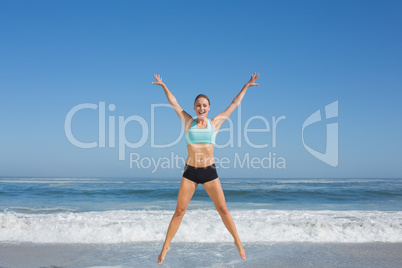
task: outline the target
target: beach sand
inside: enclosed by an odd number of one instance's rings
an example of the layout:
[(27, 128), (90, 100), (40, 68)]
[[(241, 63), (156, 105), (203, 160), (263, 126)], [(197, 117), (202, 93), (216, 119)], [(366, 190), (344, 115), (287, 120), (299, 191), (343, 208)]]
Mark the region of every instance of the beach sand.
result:
[(402, 243), (268, 243), (243, 243), (248, 257), (245, 261), (241, 260), (234, 246), (229, 243), (172, 243), (171, 249), (162, 265), (157, 265), (157, 257), (161, 248), (161, 242), (145, 242), (143, 243), (119, 244), (22, 244), (0, 243), (0, 267), (10, 267), (14, 268), (25, 267), (53, 267), (150, 267), (383, 267), (402, 267)]

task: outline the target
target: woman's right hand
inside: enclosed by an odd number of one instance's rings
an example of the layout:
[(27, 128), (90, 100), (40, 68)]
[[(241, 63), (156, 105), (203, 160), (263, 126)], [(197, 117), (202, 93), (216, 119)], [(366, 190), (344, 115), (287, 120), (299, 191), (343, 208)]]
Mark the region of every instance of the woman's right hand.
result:
[(152, 82), (152, 84), (163, 86), (164, 84), (162, 81), (162, 77), (161, 79), (160, 75), (158, 75), (154, 74), (155, 79), (157, 80), (156, 82)]
[(259, 73), (256, 73), (252, 74), (252, 75), (248, 83), (245, 84), (249, 86), (249, 87), (252, 86), (258, 86), (260, 85), (255, 83), (255, 82), (258, 77), (259, 77)]

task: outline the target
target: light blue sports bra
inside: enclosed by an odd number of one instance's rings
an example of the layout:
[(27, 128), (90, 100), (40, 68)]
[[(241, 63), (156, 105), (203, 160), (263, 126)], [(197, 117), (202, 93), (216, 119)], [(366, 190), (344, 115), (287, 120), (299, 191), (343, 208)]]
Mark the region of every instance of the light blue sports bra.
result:
[(202, 129), (198, 128), (196, 119), (194, 119), (192, 123), (190, 128), (186, 134), (186, 141), (188, 146), (188, 144), (199, 143), (206, 143), (215, 144), (216, 134), (216, 133), (212, 125), (212, 123), (210, 119), (208, 119), (207, 126), (206, 128)]

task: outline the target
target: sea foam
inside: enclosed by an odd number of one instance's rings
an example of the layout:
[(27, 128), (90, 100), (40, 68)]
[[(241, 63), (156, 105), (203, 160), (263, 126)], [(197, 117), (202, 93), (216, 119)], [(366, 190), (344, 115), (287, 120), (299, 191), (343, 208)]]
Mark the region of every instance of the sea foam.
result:
[[(260, 210), (232, 210), (231, 213), (243, 242), (347, 242), (351, 243), (370, 242), (402, 242), (402, 211), (330, 211), (270, 210), (262, 209)], [(48, 214), (33, 214), (5, 211), (0, 213), (0, 242), (66, 243), (124, 243), (148, 241), (163, 241), (173, 212), (168, 210), (131, 211), (120, 210), (118, 211), (84, 212), (77, 213), (69, 212), (60, 212)], [(229, 242), (233, 240), (223, 224), (218, 213), (214, 210), (208, 209), (194, 209), (186, 212), (180, 228), (173, 241), (182, 242)]]

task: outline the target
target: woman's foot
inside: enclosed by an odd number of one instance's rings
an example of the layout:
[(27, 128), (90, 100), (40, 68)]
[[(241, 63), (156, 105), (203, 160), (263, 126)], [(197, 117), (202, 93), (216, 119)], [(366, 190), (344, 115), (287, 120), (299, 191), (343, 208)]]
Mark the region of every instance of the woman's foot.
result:
[(170, 246), (166, 246), (168, 247), (163, 247), (163, 248), (158, 258), (158, 264), (162, 264), (162, 263), (164, 260), (165, 256), (170, 249)]
[(236, 242), (236, 240), (234, 243), (235, 245), (238, 249), (240, 255), (242, 259), (246, 259), (246, 256), (245, 251), (242, 246), (240, 241)]

